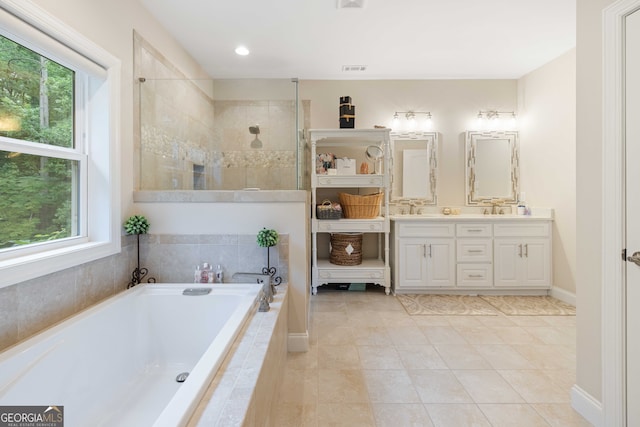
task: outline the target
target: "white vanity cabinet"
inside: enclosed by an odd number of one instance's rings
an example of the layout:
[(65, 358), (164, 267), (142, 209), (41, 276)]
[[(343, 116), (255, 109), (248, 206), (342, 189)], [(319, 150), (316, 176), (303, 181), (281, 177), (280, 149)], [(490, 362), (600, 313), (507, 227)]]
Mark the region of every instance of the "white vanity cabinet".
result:
[[(373, 283), (385, 287), (386, 294), (390, 294), (389, 234), (390, 228), (388, 208), (390, 179), (389, 177), (390, 129), (311, 129), (309, 133), (312, 169), (311, 180), (312, 217), (311, 224), (312, 250), (312, 294), (316, 294), (319, 286), (331, 283)], [(378, 217), (362, 219), (318, 219), (315, 207), (326, 199), (338, 201), (338, 192), (354, 194), (384, 193)], [(315, 166), (317, 155), (323, 153), (331, 153), (340, 158), (347, 157), (355, 160), (357, 165), (367, 161), (365, 153), (370, 146), (380, 147), (381, 158), (373, 164), (369, 161), (373, 174), (330, 175), (319, 173)], [(332, 233), (363, 233), (362, 264), (350, 266), (331, 264), (330, 259), (330, 237)]]
[(457, 274), (456, 285), (459, 287), (489, 287), (493, 285), (493, 225), (490, 223), (456, 223), (456, 270)]
[(461, 292), (475, 292), (488, 291), (502, 293), (537, 292), (551, 288), (551, 218), (481, 216), (449, 216), (439, 215), (425, 216), (399, 215), (392, 218), (391, 239), (393, 290), (397, 293)]
[(494, 262), (495, 280), (495, 287), (527, 288), (538, 287), (551, 287), (551, 236), (550, 224), (541, 222), (526, 224), (495, 224), (494, 250), (495, 254)]
[(419, 291), (434, 288), (443, 288), (455, 286), (455, 228), (453, 224), (434, 224), (394, 222), (392, 233), (393, 244), (391, 257), (394, 274), (394, 288), (396, 292), (404, 292)]

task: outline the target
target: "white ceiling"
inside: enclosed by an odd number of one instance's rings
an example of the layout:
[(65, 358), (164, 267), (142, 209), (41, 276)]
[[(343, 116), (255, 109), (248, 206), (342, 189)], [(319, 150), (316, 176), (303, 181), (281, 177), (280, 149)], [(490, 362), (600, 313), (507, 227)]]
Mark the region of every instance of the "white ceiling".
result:
[[(365, 0), (363, 9), (338, 9), (336, 0), (140, 0), (152, 13), (214, 78), (376, 79), (505, 78), (518, 78), (555, 58), (575, 46), (576, 18), (576, 0)], [(342, 72), (342, 65), (367, 65), (365, 72)], [(250, 56), (240, 57), (233, 52), (240, 43), (251, 50)]]

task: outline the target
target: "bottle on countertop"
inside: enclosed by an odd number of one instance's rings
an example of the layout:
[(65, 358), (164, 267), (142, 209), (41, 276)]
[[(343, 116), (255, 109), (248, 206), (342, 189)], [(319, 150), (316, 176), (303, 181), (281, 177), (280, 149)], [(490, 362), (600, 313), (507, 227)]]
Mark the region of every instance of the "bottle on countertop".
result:
[(215, 282), (218, 283), (223, 283), (224, 277), (224, 273), (222, 268), (220, 264), (218, 264), (215, 273)]
[(209, 281), (209, 273), (211, 270), (211, 268), (209, 264), (205, 262), (204, 264), (203, 262), (203, 267), (201, 271), (201, 276), (200, 283), (208, 283)]
[(201, 276), (200, 265), (197, 265), (194, 272), (194, 283), (200, 283), (201, 279)]

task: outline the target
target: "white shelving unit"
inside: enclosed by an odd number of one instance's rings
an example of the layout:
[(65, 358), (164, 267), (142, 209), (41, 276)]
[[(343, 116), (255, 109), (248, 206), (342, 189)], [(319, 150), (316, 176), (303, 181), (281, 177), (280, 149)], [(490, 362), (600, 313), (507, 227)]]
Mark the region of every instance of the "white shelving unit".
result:
[[(311, 148), (311, 160), (312, 168), (311, 183), (312, 205), (312, 294), (316, 295), (318, 287), (331, 283), (372, 283), (384, 287), (387, 296), (390, 292), (389, 240), (390, 226), (389, 216), (390, 156), (390, 129), (311, 129), (309, 133)], [(371, 219), (317, 219), (315, 206), (327, 198), (338, 201), (338, 192), (370, 194), (381, 190), (384, 194), (379, 217)], [(365, 154), (367, 146), (376, 145), (382, 149), (383, 155), (377, 167), (369, 167), (377, 173), (349, 175), (320, 175), (316, 173), (316, 159), (318, 153), (332, 153), (339, 158), (346, 157), (356, 159), (357, 171), (361, 163), (367, 161)], [(377, 241), (375, 254), (371, 254), (370, 248), (363, 247), (363, 262), (358, 266), (344, 266), (331, 264), (329, 260), (329, 236), (333, 233), (364, 233), (365, 242)]]

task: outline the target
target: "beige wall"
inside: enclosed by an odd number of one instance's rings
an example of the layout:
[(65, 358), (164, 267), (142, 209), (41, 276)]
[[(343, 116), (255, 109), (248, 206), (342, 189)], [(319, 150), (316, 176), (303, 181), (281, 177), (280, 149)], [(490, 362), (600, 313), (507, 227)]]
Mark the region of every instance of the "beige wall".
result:
[(576, 67), (575, 48), (518, 80), (519, 121), (520, 141), (521, 191), (526, 192), (526, 202), (532, 206), (553, 207), (555, 217), (553, 225), (553, 285), (574, 295), (576, 291), (576, 228), (575, 224), (576, 210), (576, 135), (576, 109), (575, 98)]
[(369, 128), (376, 124), (390, 126), (394, 111), (430, 111), (433, 115), (434, 130), (439, 133), (438, 206), (465, 206), (464, 131), (475, 127), (478, 110), (494, 109), (505, 111), (518, 111), (518, 125), (521, 135), (521, 190), (526, 193), (527, 202), (533, 206), (554, 208), (556, 212), (553, 253), (554, 285), (571, 294), (575, 292), (575, 52), (572, 50), (519, 80), (432, 80), (410, 81), (300, 81), (300, 98), (311, 101), (311, 128), (336, 128), (338, 119), (338, 100), (340, 96), (350, 95), (356, 108), (356, 127)]
[(602, 141), (602, 10), (614, 1), (610, 0), (592, 0), (587, 2), (577, 2), (577, 39), (576, 56), (577, 78), (577, 104), (576, 189), (577, 275), (577, 385), (596, 399), (601, 400), (603, 379), (602, 374), (601, 306), (602, 280)]
[(427, 111), (433, 113), (433, 129), (439, 133), (438, 205), (443, 206), (464, 206), (465, 201), (464, 170), (464, 132), (474, 127), (479, 110), (496, 109), (503, 111), (514, 111), (517, 107), (517, 80), (378, 80), (356, 81), (323, 81), (305, 80), (300, 82), (300, 99), (311, 101), (311, 128), (338, 128), (339, 96), (351, 96), (356, 112), (355, 126), (359, 128), (371, 128), (375, 125), (391, 126), (392, 117), (395, 111)]

